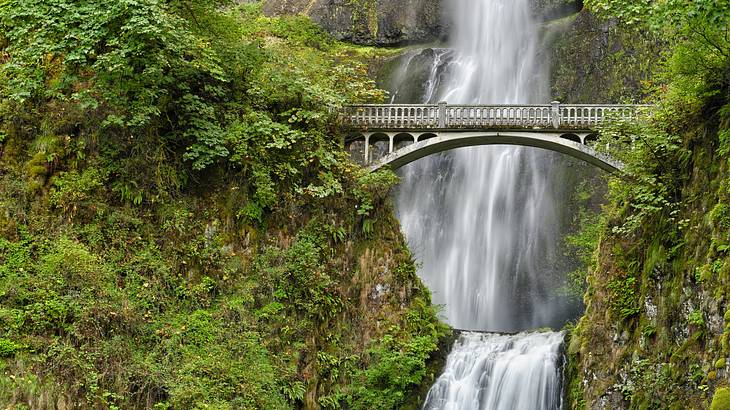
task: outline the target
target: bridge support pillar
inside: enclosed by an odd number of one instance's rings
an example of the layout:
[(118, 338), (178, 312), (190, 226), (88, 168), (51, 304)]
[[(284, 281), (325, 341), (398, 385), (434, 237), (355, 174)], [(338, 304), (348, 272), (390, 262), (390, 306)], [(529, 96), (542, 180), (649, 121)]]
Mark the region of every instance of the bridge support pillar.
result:
[(366, 165), (370, 163), (369, 152), (370, 138), (371, 134), (366, 134), (364, 135), (365, 139), (364, 156), (364, 161)]
[(391, 153), (394, 151), (394, 142), (395, 134), (390, 134), (389, 137), (389, 149), (388, 153), (390, 154)]

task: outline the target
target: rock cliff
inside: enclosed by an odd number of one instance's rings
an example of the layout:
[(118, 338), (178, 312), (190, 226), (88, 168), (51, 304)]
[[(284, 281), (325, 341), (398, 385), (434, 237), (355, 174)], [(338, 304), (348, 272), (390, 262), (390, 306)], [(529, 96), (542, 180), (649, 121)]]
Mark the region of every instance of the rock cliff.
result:
[(295, 14), (305, 14), (338, 39), (360, 44), (391, 46), (415, 43), (429, 42), (439, 38), (443, 32), (442, 25), (441, 4), (440, 0), (267, 0), (264, 4), (264, 12), (268, 15)]
[[(441, 0), (265, 0), (264, 11), (267, 15), (305, 14), (338, 39), (364, 45), (393, 46), (418, 43), (428, 43), (444, 38), (448, 32), (448, 13), (444, 13), (448, 4)], [(576, 12), (582, 8), (582, 1), (570, 0), (530, 0), (534, 15), (541, 20), (552, 20)]]

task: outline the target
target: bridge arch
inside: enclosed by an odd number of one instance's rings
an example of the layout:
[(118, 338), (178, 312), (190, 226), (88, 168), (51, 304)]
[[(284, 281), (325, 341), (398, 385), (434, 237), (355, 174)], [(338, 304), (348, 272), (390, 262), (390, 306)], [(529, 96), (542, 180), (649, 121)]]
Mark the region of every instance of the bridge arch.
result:
[(562, 153), (584, 161), (608, 172), (614, 173), (619, 171), (623, 168), (623, 164), (597, 152), (593, 149), (581, 143), (586, 138), (573, 134), (579, 141), (561, 137), (567, 134), (556, 134), (533, 132), (505, 131), (488, 131), (482, 132), (477, 131), (473, 132), (445, 132), (423, 140), (394, 151), (376, 161), (370, 163), (370, 169), (375, 170), (385, 167), (396, 169), (427, 156), (452, 149), (464, 147), (490, 145), (513, 145), (540, 148)]
[(598, 141), (599, 137), (600, 136), (596, 133), (590, 133), (584, 138), (585, 143)]
[(410, 133), (404, 132), (393, 135), (393, 144), (394, 150), (398, 150), (412, 144), (416, 142), (416, 137)]
[(579, 136), (575, 134), (571, 133), (567, 133), (569, 134), (564, 134), (560, 136), (560, 138), (579, 143), (583, 143), (583, 139)]
[(586, 144), (598, 139), (596, 128), (607, 121), (637, 121), (653, 106), (645, 105), (566, 105), (554, 100), (549, 104), (515, 105), (451, 105), (446, 103), (407, 105), (354, 105), (342, 107), (338, 115), (344, 129), (359, 133), (358, 142), (345, 143), (349, 152), (355, 145), (363, 147), (364, 153), (352, 156), (364, 159), (363, 163), (373, 169), (385, 166), (396, 168), (431, 154), (459, 147), (500, 144), (536, 147), (563, 153), (585, 161), (609, 172), (616, 172), (622, 169), (621, 163), (597, 152)]
[(417, 143), (418, 142), (424, 141), (429, 139), (438, 137), (439, 136), (435, 133), (431, 132), (426, 132), (418, 135), (417, 139)]

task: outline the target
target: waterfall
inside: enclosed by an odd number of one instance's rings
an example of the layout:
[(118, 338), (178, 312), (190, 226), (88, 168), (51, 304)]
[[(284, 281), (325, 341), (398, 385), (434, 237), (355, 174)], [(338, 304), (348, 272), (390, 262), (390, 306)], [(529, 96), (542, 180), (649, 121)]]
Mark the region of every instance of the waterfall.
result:
[(541, 333), (510, 335), (496, 335), (472, 333), (465, 333), (456, 343), (447, 360), (446, 370), (429, 391), (423, 409), (427, 410), (446, 409), (488, 409), (492, 410), (513, 409), (555, 409), (560, 407), (560, 389), (556, 388), (560, 383), (560, 370), (558, 366), (561, 356), (562, 333)]
[[(421, 264), (419, 275), (432, 291), (434, 302), (445, 307), (444, 316), (453, 327), (462, 329), (513, 332), (545, 326), (561, 327), (576, 310), (574, 304), (554, 296), (564, 274), (558, 267), (561, 256), (559, 247), (562, 212), (556, 207), (557, 199), (567, 195), (563, 181), (564, 160), (560, 155), (539, 149), (505, 146), (491, 146), (458, 149), (417, 161), (400, 170), (403, 181), (396, 197), (398, 216), (410, 246)], [(545, 102), (548, 94), (544, 73), (538, 61), (538, 33), (529, 13), (528, 0), (453, 0), (453, 28), (448, 48), (427, 51), (432, 67), (418, 70), (429, 77), (418, 86), (422, 102), (433, 103), (443, 101), (454, 104), (499, 104)], [(445, 371), (429, 392), (425, 409), (550, 409), (559, 408), (560, 374), (557, 364), (563, 333), (528, 333), (511, 336), (488, 335), (468, 332), (461, 335), (448, 359)], [(412, 90), (395, 89), (393, 102), (407, 102), (403, 96), (414, 96)], [(400, 75), (400, 81), (408, 80), (409, 65), (420, 58), (410, 54)]]

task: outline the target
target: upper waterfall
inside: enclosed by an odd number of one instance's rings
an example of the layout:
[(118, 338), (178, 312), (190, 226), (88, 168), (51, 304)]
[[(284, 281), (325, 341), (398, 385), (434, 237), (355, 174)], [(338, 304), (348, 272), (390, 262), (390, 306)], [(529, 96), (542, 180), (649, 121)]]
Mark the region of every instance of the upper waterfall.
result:
[[(564, 186), (565, 160), (560, 155), (537, 149), (494, 146), (464, 148), (420, 160), (404, 168), (402, 175), (405, 180), (397, 194), (397, 212), (408, 240), (422, 266), (419, 273), (432, 290), (436, 303), (445, 305), (445, 316), (452, 326), (464, 329), (503, 331), (516, 331), (544, 326), (561, 326), (568, 317), (575, 314), (573, 304), (556, 297), (554, 291), (561, 286), (558, 264), (561, 257), (557, 244), (563, 216), (555, 206), (556, 198), (568, 195)], [(536, 25), (531, 19), (527, 0), (458, 0), (453, 2), (454, 29), (448, 49), (436, 51), (422, 102), (446, 101), (450, 103), (529, 103), (546, 99), (547, 87), (543, 70), (537, 62), (539, 38)]]

